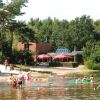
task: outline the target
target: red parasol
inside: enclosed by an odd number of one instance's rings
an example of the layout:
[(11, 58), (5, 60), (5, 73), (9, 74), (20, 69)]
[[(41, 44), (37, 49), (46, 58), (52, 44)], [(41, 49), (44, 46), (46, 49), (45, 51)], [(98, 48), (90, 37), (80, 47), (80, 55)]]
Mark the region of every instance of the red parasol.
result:
[(38, 55), (37, 58), (42, 59), (47, 59), (52, 57), (46, 54), (40, 54), (42, 55)]

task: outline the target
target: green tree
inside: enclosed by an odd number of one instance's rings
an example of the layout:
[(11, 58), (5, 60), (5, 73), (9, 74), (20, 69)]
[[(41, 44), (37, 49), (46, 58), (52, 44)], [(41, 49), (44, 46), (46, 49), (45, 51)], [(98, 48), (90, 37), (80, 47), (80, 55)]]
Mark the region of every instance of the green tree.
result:
[(50, 42), (54, 45), (55, 49), (57, 48), (64, 47), (68, 48), (69, 46), (68, 45), (68, 41), (67, 43), (68, 39), (68, 33), (67, 35), (68, 31), (69, 22), (66, 20), (59, 21), (59, 20), (55, 18), (53, 22), (52, 28), (53, 26), (52, 30), (52, 34), (50, 38)]
[(14, 41), (14, 36), (18, 37), (16, 38), (17, 40), (25, 43), (30, 43), (28, 42), (34, 41), (34, 33), (28, 26), (28, 24), (27, 26), (25, 22), (21, 22), (13, 20), (13, 21), (9, 23), (7, 27), (10, 34), (10, 41), (9, 39), (10, 43), (10, 50), (9, 48), (10, 53), (9, 51), (10, 56), (12, 56), (13, 45)]
[(17, 25), (17, 30), (15, 30), (19, 32), (19, 34), (17, 34), (18, 36), (19, 41), (28, 43), (36, 40), (34, 38), (34, 34), (35, 32), (24, 22), (18, 22)]
[(95, 22), (94, 20), (94, 24), (95, 34), (95, 39), (98, 41), (100, 41), (100, 20), (96, 20)]
[[(10, 23), (11, 25), (10, 29), (11, 31), (15, 29), (12, 29), (15, 27), (12, 27), (12, 23), (9, 22), (11, 22), (11, 21), (17, 17), (15, 16), (18, 16), (23, 14), (25, 14), (21, 12), (21, 8), (24, 7), (25, 7), (25, 3), (27, 3), (27, 0), (10, 0), (12, 1), (7, 4), (3, 4), (3, 7), (0, 11), (0, 26), (1, 32), (0, 30), (1, 35), (0, 33), (1, 37), (1, 44), (0, 42), (1, 47), (0, 47), (2, 50), (3, 46), (3, 36), (6, 30), (5, 31), (5, 27)], [(11, 37), (12, 35), (11, 40), (13, 36), (13, 32), (11, 32)]]
[(52, 32), (52, 20), (49, 16), (49, 18), (45, 20), (43, 20), (43, 23), (41, 27), (42, 40), (44, 42), (49, 42), (50, 40), (50, 39)]
[(75, 46), (77, 50), (81, 50), (86, 44), (87, 41), (95, 39), (94, 38), (94, 28), (92, 18), (91, 20), (89, 16), (83, 16), (79, 18), (78, 16), (75, 20), (73, 20), (71, 21), (69, 27), (69, 32), (68, 32), (70, 36), (71, 40), (70, 44), (72, 49), (74, 49)]
[(86, 42), (91, 41), (89, 40), (94, 40), (98, 41), (100, 40), (99, 36), (100, 36), (97, 30), (96, 31), (97, 26), (94, 22), (89, 16), (83, 15), (83, 16), (75, 18), (75, 19), (69, 22), (67, 20), (63, 20), (55, 19), (57, 18), (51, 19), (50, 17), (46, 19), (42, 20), (39, 20), (39, 18), (35, 19), (31, 18), (28, 24), (32, 29), (33, 30), (35, 31), (35, 38), (37, 41), (38, 42), (47, 42), (51, 43), (54, 47), (54, 49), (61, 48), (61, 47), (65, 48), (69, 48), (70, 50), (74, 50), (75, 47), (77, 51), (78, 50), (82, 50), (82, 48), (86, 46)]
[(83, 55), (85, 64), (88, 68), (93, 69), (99, 69), (100, 71), (100, 42), (94, 41), (90, 41), (86, 43), (86, 47), (83, 49), (84, 51)]
[(34, 19), (32, 17), (28, 23), (28, 25), (34, 32), (34, 38), (36, 42), (42, 42), (41, 38), (42, 36), (41, 30), (42, 22), (41, 20), (38, 19), (40, 18)]

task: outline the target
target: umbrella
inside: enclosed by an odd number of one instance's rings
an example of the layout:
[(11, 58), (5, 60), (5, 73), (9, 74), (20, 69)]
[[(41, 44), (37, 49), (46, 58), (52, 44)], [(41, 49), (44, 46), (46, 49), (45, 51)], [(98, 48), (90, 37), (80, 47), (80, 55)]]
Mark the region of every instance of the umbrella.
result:
[(63, 55), (57, 55), (52, 57), (55, 59), (59, 59), (60, 61), (60, 58), (63, 62), (64, 59), (68, 59), (67, 60), (74, 57), (71, 56)]
[(59, 59), (63, 59), (68, 57), (64, 55), (57, 55), (52, 57), (56, 59), (58, 58)]
[(46, 54), (40, 54), (42, 55), (38, 55), (37, 58), (42, 59), (47, 59), (52, 57)]

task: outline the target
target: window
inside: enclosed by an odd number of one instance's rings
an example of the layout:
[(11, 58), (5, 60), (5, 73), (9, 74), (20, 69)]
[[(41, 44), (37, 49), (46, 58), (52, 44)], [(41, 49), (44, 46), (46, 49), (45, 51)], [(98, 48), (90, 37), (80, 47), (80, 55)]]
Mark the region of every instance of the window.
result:
[(24, 44), (24, 49), (28, 49), (29, 51), (29, 44), (27, 43), (28, 44)]

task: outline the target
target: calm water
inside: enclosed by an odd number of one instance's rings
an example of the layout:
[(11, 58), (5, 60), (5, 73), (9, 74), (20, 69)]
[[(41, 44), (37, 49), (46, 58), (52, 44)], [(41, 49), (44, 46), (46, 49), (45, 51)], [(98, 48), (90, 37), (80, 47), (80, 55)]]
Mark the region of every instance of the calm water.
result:
[[(46, 78), (41, 78), (33, 79), (33, 81), (27, 81), (23, 87), (22, 89), (17, 89), (11, 88), (11, 86), (6, 82), (0, 82), (0, 100), (100, 100), (100, 86), (98, 89), (98, 87), (100, 84), (100, 72), (96, 72), (92, 73), (85, 73), (86, 76), (94, 75), (94, 84), (89, 84), (91, 83), (86, 84), (82, 84), (70, 83), (70, 80), (75, 79), (81, 76), (82, 77), (85, 75), (83, 74), (74, 74), (66, 75), (65, 77), (61, 76), (53, 75), (52, 76), (50, 75)], [(4, 78), (7, 75), (3, 75)], [(0, 77), (2, 77), (1, 75)]]

